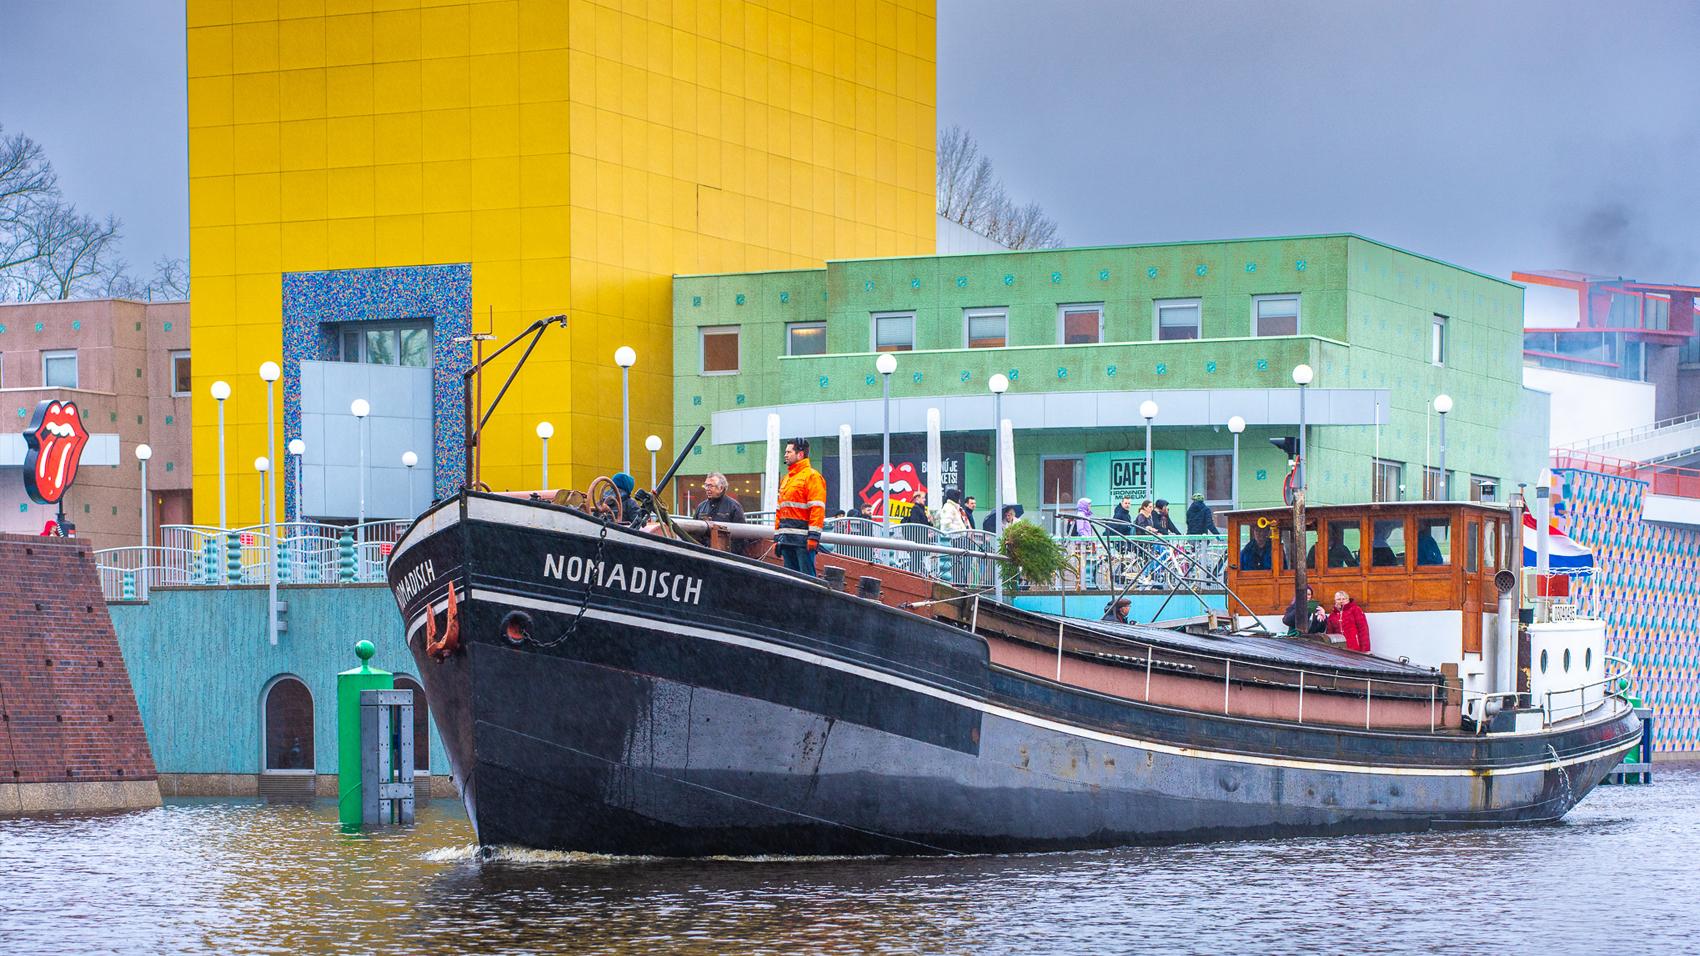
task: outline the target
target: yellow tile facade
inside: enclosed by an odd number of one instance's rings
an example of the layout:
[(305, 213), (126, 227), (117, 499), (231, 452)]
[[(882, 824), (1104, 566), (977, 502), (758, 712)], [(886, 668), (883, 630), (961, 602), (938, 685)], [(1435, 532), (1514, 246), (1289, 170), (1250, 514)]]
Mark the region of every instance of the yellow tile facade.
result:
[[(531, 426), (546, 417), (555, 423), (550, 472), (581, 486), (620, 463), (617, 346), (630, 344), (640, 355), (632, 377), (634, 463), (647, 433), (671, 439), (671, 274), (816, 266), (824, 259), (929, 253), (934, 249), (935, 12), (932, 0), (635, 0), (601, 3), (584, 0), (189, 0), (187, 23), (196, 508), (198, 522), (217, 520), (216, 410), (207, 390), (220, 377), (235, 388), (226, 411), (230, 474), (265, 451), (265, 397), (256, 369), (281, 354), (281, 275), (286, 272), (458, 263), (471, 264), (474, 326), (506, 339), (535, 318), (567, 311), (572, 331), (545, 340), (485, 436), (483, 478), (497, 489), (535, 485), (540, 451)], [(232, 523), (259, 520), (258, 482), (231, 481)]]

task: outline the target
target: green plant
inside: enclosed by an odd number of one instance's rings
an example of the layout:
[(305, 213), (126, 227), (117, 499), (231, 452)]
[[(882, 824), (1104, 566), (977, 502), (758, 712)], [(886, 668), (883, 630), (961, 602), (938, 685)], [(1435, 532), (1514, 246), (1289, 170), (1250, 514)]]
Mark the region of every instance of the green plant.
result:
[(1023, 579), (1035, 584), (1044, 584), (1068, 566), (1068, 559), (1063, 549), (1043, 527), (1030, 521), (1016, 521), (1005, 528), (999, 541), (999, 550), (1008, 559), (1003, 564), (1004, 582), (1006, 589), (1014, 589), (1018, 581)]

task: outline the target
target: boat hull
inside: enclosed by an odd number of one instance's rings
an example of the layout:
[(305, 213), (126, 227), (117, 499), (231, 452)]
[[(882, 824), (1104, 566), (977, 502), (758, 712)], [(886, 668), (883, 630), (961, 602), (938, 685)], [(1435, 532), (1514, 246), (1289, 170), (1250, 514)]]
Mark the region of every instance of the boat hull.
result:
[[(1166, 842), (1548, 822), (1559, 818), (1617, 763), (1639, 733), (1632, 713), (1539, 735), (1428, 735), (1276, 723), (1143, 705), (991, 666), (984, 640), (962, 629), (844, 595), (754, 562), (600, 526), (565, 509), (470, 496), (431, 512), (400, 545), (391, 572), (431, 707), (481, 843), (620, 854), (895, 854), (1051, 850)], [(442, 660), (425, 650), (425, 615), (445, 613), (447, 581), (455, 580), (461, 647)]]

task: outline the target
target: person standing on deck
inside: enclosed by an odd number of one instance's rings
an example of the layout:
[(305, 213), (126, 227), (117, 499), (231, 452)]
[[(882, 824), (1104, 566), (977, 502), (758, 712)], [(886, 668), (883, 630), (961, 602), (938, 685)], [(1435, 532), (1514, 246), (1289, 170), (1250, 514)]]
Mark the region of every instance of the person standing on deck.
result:
[(1341, 634), (1345, 639), (1347, 649), (1366, 654), (1370, 652), (1370, 639), (1366, 616), (1361, 607), (1355, 603), (1346, 591), (1337, 591), (1334, 597), (1334, 610), (1328, 617), (1327, 634)]
[(824, 523), (826, 490), (823, 476), (811, 466), (808, 456), (810, 442), (805, 438), (799, 437), (787, 441), (783, 458), (789, 470), (782, 480), (775, 515), (775, 540), (777, 549), (786, 568), (813, 577), (815, 573), (815, 559)]
[[(745, 523), (745, 514), (740, 502), (728, 493), (728, 481), (722, 473), (714, 472), (705, 477), (701, 484), (706, 496), (696, 509), (694, 516), (697, 520), (735, 525)], [(748, 556), (749, 550), (745, 542), (733, 539), (731, 543), (731, 551)], [(705, 534), (702, 540), (706, 544), (709, 536)]]

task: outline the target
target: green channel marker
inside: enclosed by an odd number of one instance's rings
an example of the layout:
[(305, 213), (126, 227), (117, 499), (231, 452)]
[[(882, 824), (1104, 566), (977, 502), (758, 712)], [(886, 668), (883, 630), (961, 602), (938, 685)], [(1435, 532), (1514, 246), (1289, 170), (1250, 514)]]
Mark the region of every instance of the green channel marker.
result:
[(369, 661), (375, 653), (375, 646), (370, 640), (360, 640), (355, 646), (355, 652), (361, 662), (359, 667), (338, 673), (337, 683), (338, 765), (338, 819), (345, 831), (359, 831), (362, 825), (361, 760), (361, 729), (359, 695), (363, 690), (394, 690), (394, 677), (392, 673), (371, 667)]

